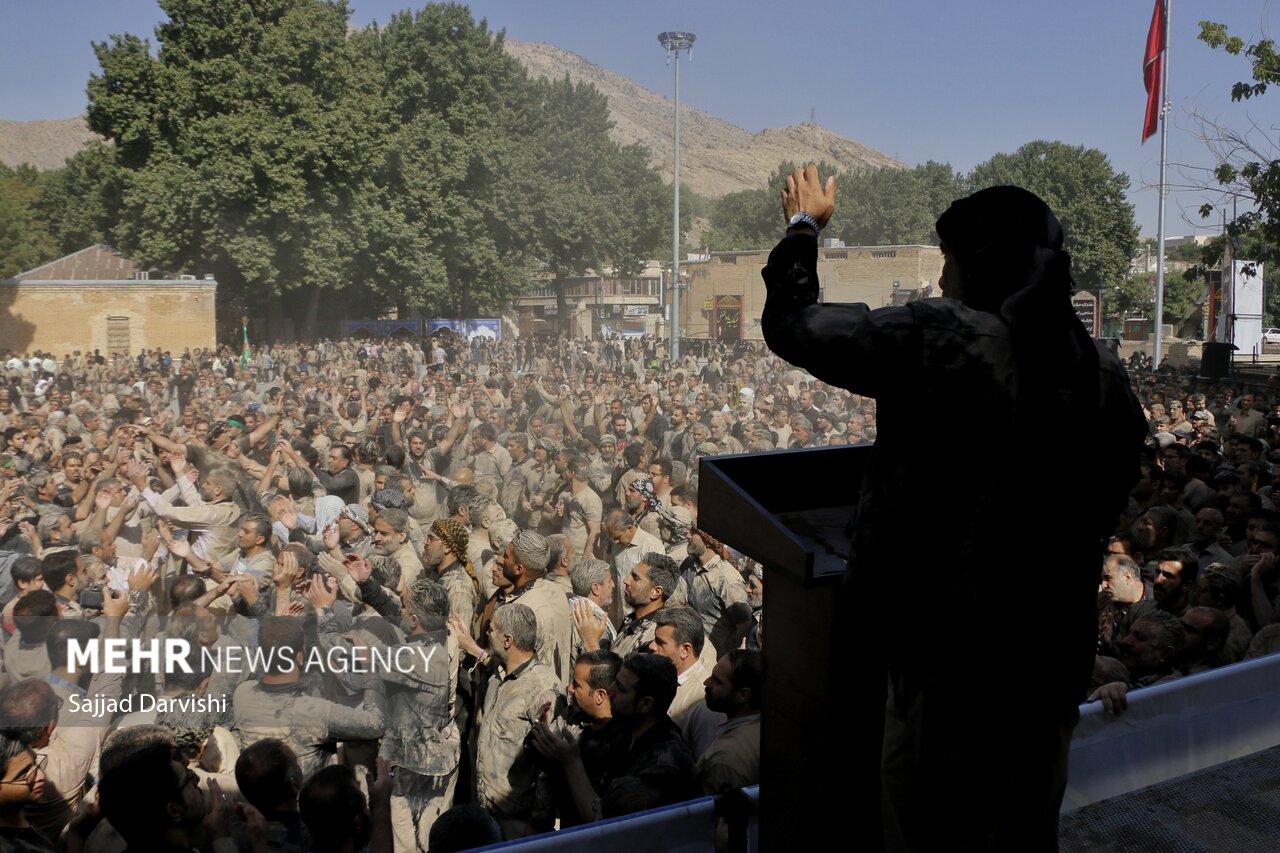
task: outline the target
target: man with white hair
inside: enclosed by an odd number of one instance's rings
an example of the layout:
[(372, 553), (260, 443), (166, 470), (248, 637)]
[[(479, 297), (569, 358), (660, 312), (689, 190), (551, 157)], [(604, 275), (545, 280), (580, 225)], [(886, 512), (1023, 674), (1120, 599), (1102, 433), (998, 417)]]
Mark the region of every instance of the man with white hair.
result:
[(507, 603), (518, 602), (530, 608), (537, 618), (537, 643), (534, 650), (538, 659), (551, 668), (562, 684), (566, 684), (572, 673), (570, 655), (572, 646), (568, 599), (561, 588), (545, 578), (551, 555), (545, 538), (535, 533), (518, 531), (502, 552), (495, 557), (501, 567), (503, 575), (512, 583), (513, 589), (507, 598)]
[(579, 561), (570, 572), (574, 595), (569, 599), (572, 626), (571, 657), (575, 663), (585, 649), (582, 638), (583, 631), (589, 632), (594, 639), (596, 648), (610, 649), (617, 630), (607, 614), (614, 600), (615, 579), (609, 564), (602, 560), (589, 559)]
[(533, 611), (522, 603), (511, 603), (497, 608), (489, 625), (489, 651), (503, 667), (491, 676), (484, 702), (484, 710), (479, 729), (476, 770), (477, 800), (501, 825), (504, 838), (509, 840), (551, 829), (550, 815), (544, 822), (535, 817), (537, 785), (542, 763), (533, 747), (528, 745), (528, 737), (545, 706), (556, 706), (563, 693), (563, 682), (539, 660), (535, 652), (538, 639), (538, 625)]

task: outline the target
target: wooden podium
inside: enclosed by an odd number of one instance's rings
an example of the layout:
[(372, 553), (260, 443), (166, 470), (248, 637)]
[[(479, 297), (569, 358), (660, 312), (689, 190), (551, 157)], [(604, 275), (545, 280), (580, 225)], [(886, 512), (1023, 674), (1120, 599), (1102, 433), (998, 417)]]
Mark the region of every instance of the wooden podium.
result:
[[(763, 850), (783, 850), (824, 837), (871, 850), (882, 849), (879, 788), (885, 678), (879, 662), (858, 654), (868, 644), (856, 636), (858, 620), (838, 611), (849, 547), (846, 526), (853, 515), (871, 444), (701, 459), (699, 471), (699, 527), (763, 565), (765, 612), (762, 625), (765, 683), (762, 728), (760, 843)], [(837, 647), (836, 626), (844, 633)]]

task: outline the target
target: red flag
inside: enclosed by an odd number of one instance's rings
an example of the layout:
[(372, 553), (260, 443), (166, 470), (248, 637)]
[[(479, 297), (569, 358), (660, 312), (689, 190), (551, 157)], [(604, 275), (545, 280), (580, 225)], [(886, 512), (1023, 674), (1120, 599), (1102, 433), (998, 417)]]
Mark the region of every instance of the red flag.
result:
[(1163, 98), (1162, 85), (1165, 47), (1165, 0), (1156, 0), (1151, 23), (1147, 38), (1143, 69), (1144, 84), (1148, 95), (1142, 134), (1143, 143), (1155, 133), (1158, 127)]

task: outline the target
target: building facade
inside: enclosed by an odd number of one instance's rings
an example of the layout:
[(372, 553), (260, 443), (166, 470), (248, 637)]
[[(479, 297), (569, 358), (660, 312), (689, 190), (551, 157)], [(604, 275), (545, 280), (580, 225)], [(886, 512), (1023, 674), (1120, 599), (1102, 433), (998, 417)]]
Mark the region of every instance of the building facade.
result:
[(527, 293), (513, 300), (514, 321), (520, 335), (555, 334), (562, 325), (568, 335), (579, 338), (594, 335), (663, 335), (663, 272), (659, 262), (651, 261), (637, 278), (621, 278), (604, 275), (591, 275), (566, 279), (563, 284), (565, 318), (559, 316), (555, 280), (550, 274), (536, 275), (534, 287)]
[[(766, 292), (761, 272), (768, 259), (768, 251), (714, 252), (707, 260), (682, 262), (682, 279), (687, 271), (685, 298), (681, 301), (681, 332), (684, 337), (731, 341), (763, 339), (760, 323)], [(922, 245), (878, 246), (873, 247), (832, 245), (819, 248), (820, 301), (838, 303), (863, 303), (876, 308), (936, 295), (943, 262), (939, 247)]]
[(0, 346), (22, 354), (39, 350), (59, 357), (76, 351), (133, 354), (146, 349), (173, 352), (215, 346), (217, 282), (212, 277), (172, 276), (147, 270), (108, 246), (95, 245), (0, 282)]

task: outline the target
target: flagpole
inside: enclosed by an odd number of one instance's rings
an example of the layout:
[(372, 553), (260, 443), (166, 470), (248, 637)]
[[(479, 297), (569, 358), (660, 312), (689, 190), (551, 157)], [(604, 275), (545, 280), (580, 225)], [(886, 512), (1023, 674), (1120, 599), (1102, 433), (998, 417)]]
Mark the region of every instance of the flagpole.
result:
[(1153, 369), (1158, 370), (1161, 364), (1163, 343), (1162, 337), (1165, 261), (1165, 218), (1167, 153), (1168, 115), (1172, 105), (1168, 98), (1168, 83), (1170, 30), (1169, 19), (1171, 0), (1165, 0), (1164, 18), (1165, 30), (1163, 40), (1161, 95), (1163, 102), (1161, 108), (1161, 138), (1159, 184), (1158, 229), (1157, 241), (1158, 245), (1155, 297), (1155, 316)]

